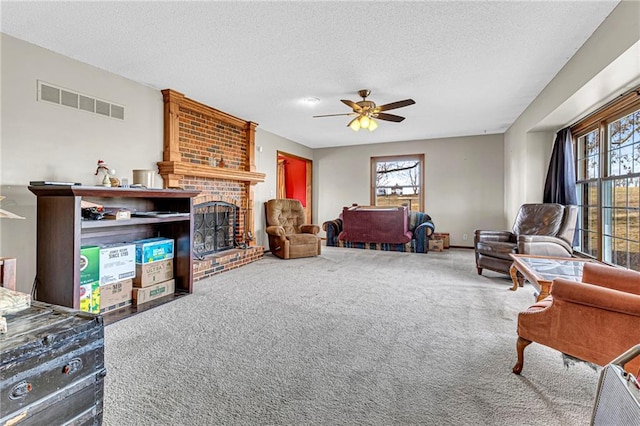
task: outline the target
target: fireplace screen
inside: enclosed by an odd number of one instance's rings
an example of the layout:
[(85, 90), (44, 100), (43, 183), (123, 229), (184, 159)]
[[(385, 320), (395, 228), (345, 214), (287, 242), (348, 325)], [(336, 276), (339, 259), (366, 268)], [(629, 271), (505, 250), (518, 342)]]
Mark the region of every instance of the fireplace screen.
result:
[(236, 231), (237, 209), (235, 205), (226, 202), (216, 201), (201, 204), (194, 206), (194, 254), (200, 258), (210, 254), (233, 248), (236, 240)]

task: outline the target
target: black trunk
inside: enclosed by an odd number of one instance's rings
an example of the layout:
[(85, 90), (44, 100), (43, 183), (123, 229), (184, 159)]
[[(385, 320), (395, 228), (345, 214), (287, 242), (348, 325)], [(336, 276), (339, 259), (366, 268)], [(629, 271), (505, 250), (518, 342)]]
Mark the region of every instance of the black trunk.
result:
[(103, 394), (106, 371), (104, 364), (104, 335), (102, 317), (71, 309), (33, 301), (31, 307), (12, 315), (7, 315), (7, 334), (0, 334), (0, 424), (11, 424), (12, 419), (22, 425), (64, 424), (73, 420), (72, 424), (85, 425), (98, 425), (102, 423)]

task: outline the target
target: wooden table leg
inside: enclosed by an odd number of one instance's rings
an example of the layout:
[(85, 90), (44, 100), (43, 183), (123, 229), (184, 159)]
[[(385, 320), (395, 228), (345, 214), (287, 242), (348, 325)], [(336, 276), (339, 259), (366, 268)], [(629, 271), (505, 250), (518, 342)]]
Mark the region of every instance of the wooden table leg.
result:
[(513, 287), (509, 290), (514, 291), (518, 289), (518, 287), (523, 287), (524, 283), (524, 277), (520, 274), (515, 265), (516, 264), (512, 264), (509, 271), (510, 271), (510, 276), (512, 280), (513, 284)]
[(539, 286), (541, 287), (540, 293), (537, 298), (536, 301), (540, 301), (547, 297), (550, 293), (551, 283), (543, 283)]

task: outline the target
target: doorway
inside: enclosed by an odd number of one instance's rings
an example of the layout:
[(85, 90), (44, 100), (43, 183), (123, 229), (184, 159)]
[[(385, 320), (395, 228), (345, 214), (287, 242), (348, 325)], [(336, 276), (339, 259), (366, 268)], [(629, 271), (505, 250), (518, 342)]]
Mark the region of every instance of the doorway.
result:
[(277, 198), (287, 198), (296, 199), (300, 201), (305, 209), (306, 223), (310, 224), (313, 223), (312, 218), (312, 160), (301, 157), (281, 151), (277, 151), (277, 189), (276, 194)]

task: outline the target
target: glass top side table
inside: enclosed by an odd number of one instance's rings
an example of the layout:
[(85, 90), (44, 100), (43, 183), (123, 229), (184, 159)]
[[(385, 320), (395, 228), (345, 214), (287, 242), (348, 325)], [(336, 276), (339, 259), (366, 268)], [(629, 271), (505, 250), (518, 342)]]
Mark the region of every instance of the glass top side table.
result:
[(528, 280), (536, 289), (539, 293), (537, 300), (540, 301), (550, 294), (553, 279), (558, 278), (563, 278), (575, 281), (580, 281), (582, 277), (582, 270), (585, 263), (597, 261), (585, 258), (566, 258), (515, 254), (511, 254), (513, 261), (510, 271), (510, 275), (514, 284), (511, 290), (515, 291), (518, 287), (522, 287), (524, 283), (524, 279)]

